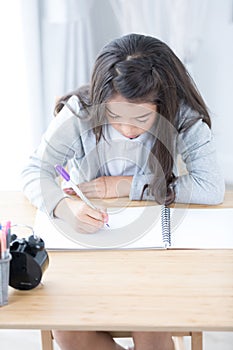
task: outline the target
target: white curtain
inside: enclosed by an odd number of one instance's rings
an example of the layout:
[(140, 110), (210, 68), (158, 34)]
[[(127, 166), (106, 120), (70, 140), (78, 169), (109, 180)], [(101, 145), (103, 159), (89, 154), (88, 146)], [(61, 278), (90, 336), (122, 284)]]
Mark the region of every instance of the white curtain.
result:
[(208, 17), (207, 6), (210, 0), (143, 0), (145, 1), (137, 0), (110, 0), (116, 16), (124, 34), (134, 32), (155, 36), (164, 41), (171, 47), (182, 61), (186, 64), (190, 64), (193, 60), (200, 44), (202, 41), (202, 34), (203, 26)]
[(53, 116), (53, 109), (56, 98), (80, 86), (89, 82), (92, 66), (97, 53), (104, 44), (115, 36), (119, 35), (118, 24), (112, 19), (113, 15), (111, 6), (109, 4), (108, 0), (41, 0), (22, 0), (24, 21), (25, 45), (25, 49), (28, 54), (28, 81), (31, 88), (31, 114), (34, 120), (38, 120), (39, 125), (35, 129), (34, 145), (37, 145), (43, 131), (47, 126)]
[[(199, 54), (203, 49), (203, 40), (206, 28), (210, 21), (209, 14), (217, 3), (220, 13), (222, 8), (217, 0), (78, 0), (8, 0), (1, 5), (0, 18), (0, 30), (2, 50), (1, 61), (1, 126), (0, 144), (1, 148), (1, 161), (9, 171), (8, 176), (0, 175), (0, 183), (4, 189), (7, 180), (8, 188), (14, 188), (18, 186), (18, 175), (23, 162), (38, 144), (42, 134), (53, 117), (53, 109), (56, 98), (68, 92), (89, 81), (92, 66), (98, 51), (110, 40), (126, 33), (135, 32), (156, 36), (170, 45), (191, 72)], [(212, 29), (218, 31), (218, 15), (214, 9), (216, 26)], [(220, 94), (213, 93), (213, 103)], [(207, 90), (213, 90), (208, 81)], [(215, 42), (209, 41), (213, 48)], [(230, 9), (230, 0), (226, 0)], [(203, 74), (202, 85), (205, 86)], [(204, 70), (199, 61), (199, 66)]]
[(34, 148), (38, 146), (42, 134), (53, 117), (53, 110), (56, 97), (60, 96), (89, 81), (91, 68), (97, 53), (104, 44), (116, 36), (120, 35), (118, 23), (114, 18), (112, 8), (107, 0), (9, 0), (0, 4), (0, 34), (2, 53), (0, 57), (1, 95), (1, 118), (0, 157), (1, 161), (0, 184), (0, 190), (8, 190), (21, 189), (19, 175), (24, 165)]

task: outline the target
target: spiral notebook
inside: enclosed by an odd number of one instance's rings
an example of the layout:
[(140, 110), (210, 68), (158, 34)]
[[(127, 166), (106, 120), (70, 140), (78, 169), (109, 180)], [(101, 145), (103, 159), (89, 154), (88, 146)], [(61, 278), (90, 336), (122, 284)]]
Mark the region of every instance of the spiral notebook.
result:
[(171, 208), (159, 205), (155, 206), (118, 208), (108, 208), (110, 228), (105, 228), (91, 234), (85, 234), (74, 231), (71, 227), (61, 220), (48, 218), (47, 215), (39, 211), (37, 213), (34, 229), (36, 234), (40, 236), (45, 242), (46, 248), (51, 249), (123, 249), (145, 249), (190, 248), (233, 248), (233, 209), (218, 209), (214, 208), (200, 209)]

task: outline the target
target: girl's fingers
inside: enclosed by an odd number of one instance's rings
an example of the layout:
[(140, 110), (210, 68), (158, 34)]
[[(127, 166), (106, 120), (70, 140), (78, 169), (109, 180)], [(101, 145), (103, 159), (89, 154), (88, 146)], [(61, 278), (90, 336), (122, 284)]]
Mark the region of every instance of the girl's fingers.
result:
[(70, 195), (74, 195), (75, 193), (75, 191), (71, 188), (64, 188), (63, 190), (66, 194)]
[(109, 218), (108, 213), (102, 210), (101, 211), (102, 215), (104, 222), (104, 223), (108, 223)]
[(104, 198), (106, 194), (106, 184), (104, 178), (106, 177), (101, 177), (96, 179), (95, 179), (88, 182), (81, 183), (78, 185), (80, 189), (87, 197), (98, 198)]
[(83, 201), (65, 197), (65, 198), (60, 201), (57, 206), (55, 210), (54, 215), (58, 218), (60, 218), (68, 222), (77, 232), (84, 233), (92, 233), (97, 231), (102, 228), (105, 222), (106, 218), (106, 214), (102, 212), (98, 209), (92, 209), (85, 203)]
[(97, 227), (92, 225), (89, 225), (89, 224), (85, 222), (86, 223), (81, 222), (83, 223), (80, 223), (77, 230), (79, 231), (77, 232), (84, 233), (94, 233), (100, 229), (101, 229), (102, 225), (101, 227)]
[(103, 212), (101, 212), (101, 211), (97, 209), (93, 209), (88, 206), (87, 205), (86, 213), (88, 216), (98, 221), (104, 222), (103, 216)]
[(106, 215), (104, 213), (97, 209), (93, 209), (84, 203), (80, 206), (80, 208), (77, 214), (77, 219), (81, 221), (84, 224), (86, 224), (93, 227), (97, 230), (101, 228), (104, 224), (106, 219)]

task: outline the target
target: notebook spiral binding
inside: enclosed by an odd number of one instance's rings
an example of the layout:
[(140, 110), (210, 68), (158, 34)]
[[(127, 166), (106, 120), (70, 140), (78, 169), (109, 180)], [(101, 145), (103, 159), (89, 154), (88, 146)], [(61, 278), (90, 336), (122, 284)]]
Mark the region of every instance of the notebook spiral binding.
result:
[(165, 244), (165, 248), (171, 246), (171, 238), (170, 221), (170, 209), (168, 206), (164, 205), (162, 205), (161, 212), (161, 217), (162, 233), (163, 241)]

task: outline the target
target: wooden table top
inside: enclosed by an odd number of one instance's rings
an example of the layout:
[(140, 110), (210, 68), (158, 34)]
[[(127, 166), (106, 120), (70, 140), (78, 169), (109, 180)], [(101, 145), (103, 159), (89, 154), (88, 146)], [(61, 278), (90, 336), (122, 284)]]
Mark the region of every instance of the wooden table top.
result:
[[(18, 191), (0, 191), (0, 218), (3, 222), (10, 219), (13, 223), (25, 223), (29, 225), (33, 225), (36, 212), (36, 208), (32, 206), (22, 193)], [(153, 205), (155, 202), (135, 201), (131, 201), (127, 198), (121, 198), (117, 199), (110, 199), (102, 201), (95, 200), (94, 202), (102, 204), (108, 206), (137, 206), (149, 204)], [(191, 208), (233, 208), (233, 191), (228, 191), (225, 195), (224, 202), (219, 205), (208, 206), (204, 205), (188, 205)], [(188, 204), (175, 204), (176, 207), (187, 207)]]
[(113, 251), (81, 252), (65, 251), (49, 252), (50, 262), (49, 268), (45, 272), (42, 279), (43, 284), (30, 291), (20, 291), (10, 288), (9, 304), (1, 308), (0, 328), (53, 329), (104, 330), (119, 331), (148, 330), (197, 331), (204, 330), (233, 331), (233, 250), (184, 250), (154, 251)]

